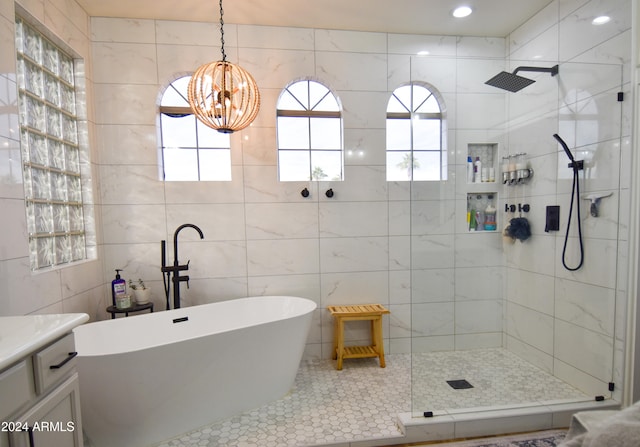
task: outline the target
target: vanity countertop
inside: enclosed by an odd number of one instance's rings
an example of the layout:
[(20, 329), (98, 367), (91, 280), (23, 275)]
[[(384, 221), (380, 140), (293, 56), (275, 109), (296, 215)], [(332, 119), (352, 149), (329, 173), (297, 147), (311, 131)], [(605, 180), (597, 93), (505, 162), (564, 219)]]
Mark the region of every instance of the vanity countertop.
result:
[(74, 328), (89, 320), (89, 316), (84, 313), (69, 313), (67, 314), (53, 314), (33, 315), (0, 317), (0, 371), (8, 366), (69, 332)]

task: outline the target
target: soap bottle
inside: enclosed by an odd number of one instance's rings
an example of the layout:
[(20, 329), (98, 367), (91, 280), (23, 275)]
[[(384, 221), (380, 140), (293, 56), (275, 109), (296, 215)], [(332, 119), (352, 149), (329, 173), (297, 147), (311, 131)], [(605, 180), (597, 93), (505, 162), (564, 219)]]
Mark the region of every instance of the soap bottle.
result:
[(116, 273), (116, 277), (111, 283), (112, 293), (112, 297), (113, 305), (116, 306), (118, 296), (126, 295), (126, 280), (122, 279), (120, 275), (121, 269), (115, 269)]
[(475, 164), (475, 183), (481, 183), (482, 181), (482, 164), (479, 157), (476, 157)]
[(488, 231), (496, 231), (496, 209), (490, 202), (485, 210), (485, 218), (484, 229)]
[(473, 163), (472, 158), (473, 157), (469, 156), (467, 158), (467, 182), (469, 183), (473, 183), (474, 181), (474, 167)]

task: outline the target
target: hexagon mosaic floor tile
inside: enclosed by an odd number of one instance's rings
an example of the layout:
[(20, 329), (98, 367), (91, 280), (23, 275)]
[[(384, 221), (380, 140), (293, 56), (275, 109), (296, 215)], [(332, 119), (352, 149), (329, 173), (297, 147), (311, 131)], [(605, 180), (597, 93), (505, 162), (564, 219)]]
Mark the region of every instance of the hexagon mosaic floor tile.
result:
[[(302, 363), (291, 391), (283, 398), (227, 420), (210, 425), (161, 443), (157, 447), (199, 446), (216, 447), (258, 447), (317, 446), (376, 439), (389, 439), (389, 444), (401, 442), (401, 433), (396, 424), (397, 414), (411, 411), (413, 390), (413, 411), (431, 410), (436, 411), (565, 399), (589, 399), (577, 390), (502, 349), (414, 354), (386, 355), (387, 368), (380, 368), (377, 359), (346, 360), (342, 371), (336, 371), (334, 361), (326, 360), (306, 361)], [(455, 389), (446, 382), (455, 380), (466, 380), (473, 388)]]

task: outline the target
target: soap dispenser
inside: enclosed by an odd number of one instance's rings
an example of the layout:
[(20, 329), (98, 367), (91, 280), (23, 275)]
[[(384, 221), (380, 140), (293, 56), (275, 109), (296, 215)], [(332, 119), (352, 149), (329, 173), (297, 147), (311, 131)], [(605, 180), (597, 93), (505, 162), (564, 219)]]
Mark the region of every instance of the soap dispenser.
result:
[(115, 269), (116, 273), (115, 279), (111, 281), (112, 295), (113, 305), (116, 306), (118, 296), (126, 295), (126, 281), (120, 277), (120, 273), (123, 269)]

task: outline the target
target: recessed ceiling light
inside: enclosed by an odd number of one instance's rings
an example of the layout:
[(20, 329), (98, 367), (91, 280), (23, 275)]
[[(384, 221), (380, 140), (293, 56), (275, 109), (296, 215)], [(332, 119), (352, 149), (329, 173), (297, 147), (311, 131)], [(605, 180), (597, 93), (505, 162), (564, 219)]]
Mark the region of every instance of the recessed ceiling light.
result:
[(467, 6), (460, 6), (453, 10), (452, 15), (457, 18), (463, 18), (468, 16), (473, 12), (471, 7)]
[(607, 23), (611, 20), (609, 16), (603, 15), (604, 16), (599, 16), (593, 19), (592, 22), (593, 25), (601, 25)]
[(417, 53), (418, 56), (425, 56), (430, 54), (428, 50), (422, 50)]

